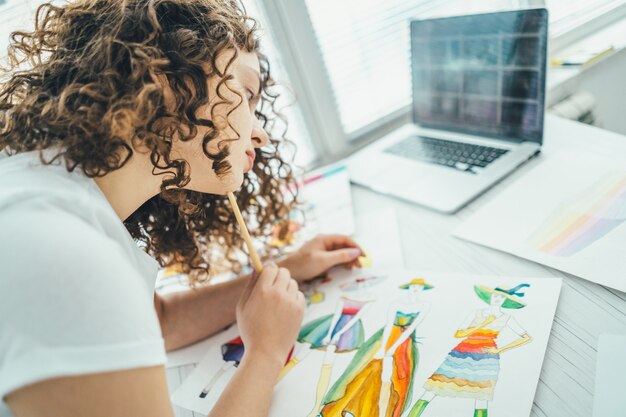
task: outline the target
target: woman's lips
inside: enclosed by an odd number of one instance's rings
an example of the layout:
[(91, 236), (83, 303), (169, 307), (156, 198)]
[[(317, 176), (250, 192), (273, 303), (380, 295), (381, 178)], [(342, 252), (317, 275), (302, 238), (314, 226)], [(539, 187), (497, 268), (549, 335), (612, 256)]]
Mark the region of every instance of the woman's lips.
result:
[(253, 151), (247, 151), (246, 154), (248, 158), (249, 162), (249, 164), (248, 171), (252, 169), (254, 164), (254, 162), (256, 155)]

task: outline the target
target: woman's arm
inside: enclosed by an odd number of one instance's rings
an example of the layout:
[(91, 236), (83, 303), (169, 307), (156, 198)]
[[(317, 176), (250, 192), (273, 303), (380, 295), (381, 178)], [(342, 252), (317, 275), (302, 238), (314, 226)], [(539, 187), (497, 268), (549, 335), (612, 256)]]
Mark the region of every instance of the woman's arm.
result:
[(80, 417), (84, 416), (97, 417), (145, 416), (156, 417), (173, 417), (174, 413), (169, 399), (164, 366), (156, 366), (120, 371), (49, 379), (17, 390), (4, 397), (14, 417)]
[(221, 330), (235, 322), (236, 305), (251, 275), (247, 275), (227, 282), (161, 295), (155, 293), (155, 307), (160, 323), (166, 350), (171, 351), (199, 341)]
[(231, 417), (239, 416), (262, 417), (267, 416), (272, 397), (272, 393), (280, 371), (284, 365), (284, 361), (277, 362), (267, 361), (266, 357), (245, 356), (232, 379), (209, 414), (209, 417)]
[[(298, 291), (296, 282), (290, 278), (288, 271), (269, 264), (258, 278), (250, 282), (243, 290), (236, 307), (241, 332), (246, 348), (242, 362), (209, 416), (232, 417), (244, 415), (252, 417), (265, 417), (268, 411), (272, 392), (279, 372), (295, 339), (303, 317), (305, 305), (304, 296)], [(164, 366), (153, 366), (127, 370), (48, 379), (16, 390), (5, 397), (6, 401), (15, 417), (83, 417), (122, 417), (131, 416), (174, 417), (166, 382)]]
[[(249, 274), (230, 281), (213, 285), (209, 285), (162, 295), (155, 293), (155, 305), (167, 351), (171, 351), (187, 346), (212, 335), (222, 330), (235, 322), (235, 312), (237, 302), (246, 284), (250, 278)], [(282, 263), (277, 264), (282, 267)]]
[[(132, 416), (173, 417), (174, 413), (169, 398), (164, 367), (158, 366), (115, 372), (51, 379), (22, 388), (8, 395), (6, 400), (14, 417), (84, 417), (121, 417)], [(209, 416), (266, 416), (270, 404), (272, 391), (282, 364), (269, 361), (265, 358), (245, 357)]]
[[(196, 288), (164, 295), (156, 294), (154, 302), (165, 341), (166, 350), (171, 351), (194, 343), (216, 333), (235, 322), (235, 308), (237, 301), (249, 279), (249, 274), (228, 282)], [(357, 244), (345, 235), (320, 235), (311, 240), (295, 253), (277, 263), (279, 267), (287, 268), (295, 279), (302, 281), (312, 278), (332, 267), (339, 264), (351, 265), (353, 261), (357, 266), (356, 253), (361, 253)], [(352, 253), (352, 248), (357, 251)]]

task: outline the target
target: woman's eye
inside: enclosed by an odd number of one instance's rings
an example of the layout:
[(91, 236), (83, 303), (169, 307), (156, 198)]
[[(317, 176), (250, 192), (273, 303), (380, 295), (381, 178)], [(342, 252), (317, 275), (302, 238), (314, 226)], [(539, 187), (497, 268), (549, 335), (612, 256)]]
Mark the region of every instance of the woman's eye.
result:
[(254, 96), (254, 93), (250, 90), (246, 90), (246, 99), (247, 101), (251, 101)]

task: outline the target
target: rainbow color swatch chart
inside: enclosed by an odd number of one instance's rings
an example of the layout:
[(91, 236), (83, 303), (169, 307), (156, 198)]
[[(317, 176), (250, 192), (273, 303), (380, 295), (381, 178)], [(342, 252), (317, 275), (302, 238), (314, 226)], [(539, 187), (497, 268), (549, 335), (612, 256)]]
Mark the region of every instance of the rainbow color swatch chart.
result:
[(543, 155), (535, 166), (465, 221), (453, 234), (457, 237), (533, 261), (621, 291), (626, 291), (626, 158), (615, 155), (571, 150), (557, 155)]
[(564, 205), (555, 211), (537, 230), (529, 241), (532, 246), (538, 250), (556, 256), (570, 256), (579, 252), (603, 237), (622, 224), (626, 217), (626, 172), (615, 171), (609, 173), (578, 196), (572, 203)]

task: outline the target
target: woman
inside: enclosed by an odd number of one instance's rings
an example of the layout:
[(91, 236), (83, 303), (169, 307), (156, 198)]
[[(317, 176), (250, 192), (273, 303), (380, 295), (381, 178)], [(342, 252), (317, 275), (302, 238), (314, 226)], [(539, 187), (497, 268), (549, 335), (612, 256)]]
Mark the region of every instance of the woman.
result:
[(0, 265), (0, 394), (1, 416), (173, 416), (164, 373), (165, 352), (195, 342), (237, 321), (246, 350), (235, 375), (210, 415), (214, 416), (266, 416), (273, 385), (296, 338), (304, 311), (304, 299), (296, 281), (312, 278), (335, 264), (356, 265), (361, 251), (354, 242), (343, 236), (317, 237), (279, 264), (267, 264), (260, 274), (164, 297), (153, 294), (157, 262), (162, 266), (181, 265), (195, 283), (206, 280), (216, 250), (238, 271), (241, 243), (225, 194), (236, 190), (243, 215), (255, 225), (252, 235), (269, 244), (272, 224), (285, 218), (292, 208), (280, 192), (294, 182), (291, 170), (264, 129), (273, 125), (270, 67), (259, 52), (255, 24), (232, 0), (76, 0), (61, 6), (46, 4), (39, 8), (35, 30), (13, 34), (9, 52), (10, 68), (0, 79), (0, 179)]

